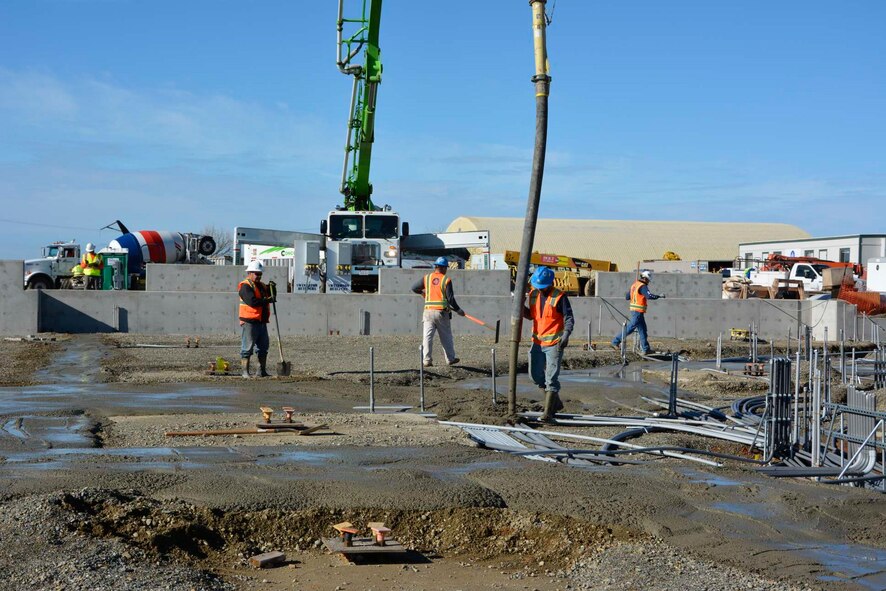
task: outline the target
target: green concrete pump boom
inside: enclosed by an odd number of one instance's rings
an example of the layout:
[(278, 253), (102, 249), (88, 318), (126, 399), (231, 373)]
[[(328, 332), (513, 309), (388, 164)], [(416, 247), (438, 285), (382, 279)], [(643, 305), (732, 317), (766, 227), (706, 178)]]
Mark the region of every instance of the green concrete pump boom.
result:
[[(344, 0), (339, 0), (337, 27), (337, 65), (342, 73), (354, 77), (348, 124), (343, 171), (340, 191), (344, 196), (345, 206), (348, 210), (371, 211), (377, 209), (371, 201), (372, 186), (369, 179), (372, 144), (374, 139), (377, 85), (381, 82), (382, 67), (378, 43), (382, 0), (362, 0), (362, 13), (359, 18), (344, 18)], [(362, 54), (364, 64), (352, 64), (353, 59)]]

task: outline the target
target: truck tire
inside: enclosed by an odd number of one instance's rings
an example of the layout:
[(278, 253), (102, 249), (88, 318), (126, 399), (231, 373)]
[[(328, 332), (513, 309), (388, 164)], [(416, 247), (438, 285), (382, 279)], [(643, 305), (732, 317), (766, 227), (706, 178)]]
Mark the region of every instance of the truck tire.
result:
[(29, 289), (50, 289), (53, 287), (48, 278), (44, 277), (36, 277), (38, 278), (31, 279), (28, 284)]

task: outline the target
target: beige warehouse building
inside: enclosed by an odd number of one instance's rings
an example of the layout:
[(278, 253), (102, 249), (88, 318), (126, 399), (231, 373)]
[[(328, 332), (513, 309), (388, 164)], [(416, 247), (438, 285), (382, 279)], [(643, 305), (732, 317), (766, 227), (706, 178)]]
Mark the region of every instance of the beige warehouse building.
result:
[[(740, 243), (810, 238), (808, 233), (794, 225), (775, 223), (691, 222), (666, 221), (539, 219), (533, 250), (537, 252), (613, 261), (622, 271), (635, 268), (638, 261), (660, 259), (668, 250), (676, 253), (684, 260), (729, 261), (738, 257)], [(447, 232), (488, 230), (490, 242), (490, 260), (487, 268), (503, 268), (501, 256), (507, 250), (520, 251), (524, 219), (520, 218), (458, 217), (449, 224)]]

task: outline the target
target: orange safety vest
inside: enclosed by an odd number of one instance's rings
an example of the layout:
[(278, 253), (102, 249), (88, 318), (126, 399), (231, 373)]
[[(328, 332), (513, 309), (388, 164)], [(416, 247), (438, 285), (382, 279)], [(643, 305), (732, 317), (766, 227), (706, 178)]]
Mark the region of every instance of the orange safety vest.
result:
[(89, 276), (100, 276), (103, 264), (101, 255), (94, 253), (84, 253), (80, 265), (84, 270), (84, 275)]
[(424, 310), (449, 310), (449, 304), (446, 298), (446, 288), (452, 281), (445, 274), (435, 271), (425, 276), (424, 283), (425, 301)]
[(558, 344), (562, 337), (565, 326), (564, 315), (557, 310), (557, 306), (564, 293), (554, 288), (546, 298), (540, 290), (532, 289), (529, 295), (529, 303), (530, 315), (533, 321), (533, 328), (532, 339), (535, 344), (546, 346), (552, 346)]
[(630, 301), (629, 310), (632, 312), (646, 313), (647, 309), (647, 298), (644, 294), (640, 293), (640, 288), (646, 284), (638, 280), (630, 287)]
[[(239, 305), (239, 319), (246, 321), (256, 321), (265, 322), (264, 314), (265, 306), (262, 305), (255, 307), (246, 304), (241, 297)], [(262, 299), (263, 297), (260, 287), (261, 283), (253, 283), (249, 280), (245, 279), (238, 284), (238, 294), (244, 283), (253, 288), (256, 298)]]

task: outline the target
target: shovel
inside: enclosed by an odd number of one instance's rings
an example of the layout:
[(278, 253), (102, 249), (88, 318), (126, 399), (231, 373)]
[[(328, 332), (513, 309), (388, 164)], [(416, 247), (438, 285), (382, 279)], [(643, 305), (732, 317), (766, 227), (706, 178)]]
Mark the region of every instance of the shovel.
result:
[[(285, 361), (283, 354), (281, 337), (280, 335), (279, 322), (276, 310), (276, 301), (272, 301), (272, 308), (275, 322), (277, 337), (278, 348), (280, 356), (280, 360), (276, 366), (276, 375), (281, 376), (291, 376), (291, 362)], [(276, 300), (276, 292), (274, 295), (274, 300)]]
[(497, 320), (494, 327), (479, 319), (470, 315), (465, 314), (465, 318), (490, 330), (494, 331), (495, 335), (494, 343), (498, 344), (499, 340), (499, 336), (500, 320)]

